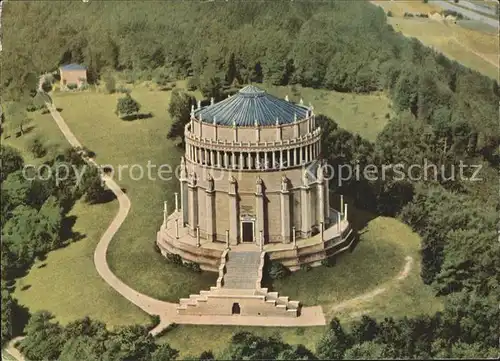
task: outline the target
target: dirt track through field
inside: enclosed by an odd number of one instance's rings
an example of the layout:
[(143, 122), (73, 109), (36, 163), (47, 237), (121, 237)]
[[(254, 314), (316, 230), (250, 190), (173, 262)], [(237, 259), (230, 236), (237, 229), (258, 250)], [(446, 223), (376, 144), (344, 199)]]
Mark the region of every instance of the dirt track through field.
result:
[[(363, 303), (371, 300), (395, 286), (397, 282), (401, 281), (407, 278), (412, 268), (413, 264), (413, 259), (410, 255), (405, 258), (405, 264), (403, 270), (393, 279), (389, 281), (384, 285), (366, 293), (356, 297), (343, 302), (332, 305), (327, 312), (327, 315), (332, 315), (336, 312), (346, 309), (361, 305)], [(358, 311), (358, 313), (362, 311)]]

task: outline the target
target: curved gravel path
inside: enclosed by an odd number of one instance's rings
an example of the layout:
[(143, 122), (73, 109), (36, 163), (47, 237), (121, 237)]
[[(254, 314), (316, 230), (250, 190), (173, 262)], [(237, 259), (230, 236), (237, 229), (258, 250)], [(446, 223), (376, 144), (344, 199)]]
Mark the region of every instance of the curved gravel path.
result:
[[(394, 282), (398, 282), (403, 280), (407, 278), (412, 268), (413, 262), (413, 258), (410, 256), (405, 256), (405, 264), (403, 269), (394, 279), (389, 281), (385, 286), (381, 286), (373, 290), (361, 295), (333, 305), (329, 308), (328, 314), (331, 315), (336, 312), (356, 306), (362, 302), (369, 301), (379, 295), (385, 292), (390, 289)], [(361, 313), (364, 311), (358, 311), (355, 313)]]
[[(176, 309), (177, 304), (162, 301), (152, 298), (133, 289), (120, 280), (110, 269), (106, 257), (108, 247), (113, 237), (125, 220), (131, 207), (131, 203), (129, 198), (112, 178), (104, 176), (102, 178), (105, 184), (114, 194), (118, 200), (119, 204), (119, 209), (116, 215), (102, 236), (94, 252), (94, 263), (97, 271), (102, 278), (113, 288), (124, 297), (150, 315), (160, 315), (161, 323), (150, 332), (154, 335), (159, 331), (171, 323), (170, 319), (177, 314)], [(62, 117), (53, 104), (46, 103), (49, 110), (53, 118), (70, 145), (74, 147), (82, 147), (82, 145), (71, 131)], [(83, 158), (89, 163), (98, 166), (94, 159), (90, 158)]]

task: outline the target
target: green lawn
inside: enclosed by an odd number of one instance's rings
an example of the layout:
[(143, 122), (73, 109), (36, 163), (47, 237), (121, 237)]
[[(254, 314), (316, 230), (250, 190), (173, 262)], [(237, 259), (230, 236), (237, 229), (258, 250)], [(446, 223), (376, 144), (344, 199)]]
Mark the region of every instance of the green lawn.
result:
[[(79, 201), (66, 217), (76, 219), (72, 230), (84, 234), (84, 238), (61, 249), (49, 253), (43, 262), (37, 261), (26, 276), (17, 280), (14, 297), (32, 312), (39, 310), (47, 310), (53, 313), (59, 321), (65, 323), (87, 315), (105, 321), (111, 326), (135, 323), (145, 323), (150, 320), (145, 313), (124, 299), (103, 281), (95, 270), (93, 262), (93, 252), (100, 237), (117, 211), (118, 203), (114, 201), (103, 205), (89, 205)], [(8, 128), (10, 123), (6, 122), (2, 139), (3, 144), (7, 144), (19, 150), (28, 164), (39, 164), (52, 158), (56, 154), (69, 146), (50, 114), (43, 115), (39, 112), (29, 114), (33, 120), (24, 128), (30, 131), (19, 137), (15, 136), (16, 130)], [(34, 138), (40, 138), (48, 151), (44, 158), (35, 159), (29, 150), (29, 145)]]
[[(281, 294), (301, 301), (306, 304), (321, 304), (328, 320), (337, 316), (345, 326), (349, 326), (351, 322), (364, 314), (380, 319), (388, 316), (399, 317), (421, 314), (431, 314), (442, 309), (441, 301), (433, 295), (431, 288), (423, 284), (419, 276), (420, 270), (418, 251), (420, 243), (420, 238), (405, 225), (396, 219), (383, 217), (372, 218), (367, 212), (359, 211), (351, 207), (353, 218), (357, 216), (357, 224), (369, 221), (354, 252), (342, 255), (334, 267), (329, 268), (321, 266), (308, 272), (298, 271), (285, 280), (274, 283), (275, 288)], [(250, 331), (263, 336), (278, 335), (286, 342), (292, 344), (303, 344), (313, 351), (324, 331), (325, 327), (295, 328), (180, 325), (159, 339), (160, 342), (168, 342), (172, 347), (181, 350), (181, 356), (193, 355), (198, 356), (202, 351), (211, 350), (218, 356), (226, 347), (233, 334), (240, 331)], [(386, 287), (386, 291), (366, 301), (353, 303), (350, 307), (334, 313), (330, 310), (335, 304), (370, 291), (379, 287)], [(398, 282), (393, 279), (402, 271), (405, 263), (404, 256), (413, 256), (414, 262), (407, 278)], [(205, 337), (211, 334), (218, 337)]]
[(302, 98), (305, 105), (311, 103), (314, 107), (315, 113), (327, 115), (336, 121), (340, 127), (357, 134), (371, 141), (375, 141), (377, 136), (388, 122), (388, 118), (392, 113), (389, 107), (390, 102), (384, 93), (361, 94), (343, 93), (321, 89), (304, 88), (299, 85), (294, 86), (296, 90), (291, 86), (277, 86), (263, 85), (273, 95), (283, 98), (287, 95), (291, 101), (298, 102)]
[(382, 284), (397, 275), (404, 266), (405, 251), (398, 244), (400, 237), (412, 236), (409, 231), (406, 235), (393, 232), (383, 232), (383, 227), (392, 221), (391, 219), (376, 219), (371, 222), (366, 232), (361, 235), (359, 243), (352, 252), (346, 252), (338, 256), (335, 266), (329, 267), (318, 267), (307, 271), (301, 270), (282, 280), (274, 281), (273, 290), (278, 291), (280, 295), (288, 296), (292, 299), (299, 300), (305, 305), (323, 305), (342, 301), (364, 293)]
[(53, 313), (58, 321), (65, 323), (87, 316), (106, 322), (109, 327), (138, 323), (146, 324), (150, 318), (141, 310), (120, 295), (104, 282), (95, 270), (93, 259), (94, 250), (100, 238), (117, 211), (118, 203), (114, 201), (104, 204), (90, 206), (82, 202), (78, 202), (69, 213), (69, 217), (77, 217), (73, 230), (85, 235), (85, 238), (75, 242), (62, 249), (50, 252), (45, 261), (37, 261), (28, 274), (17, 281), (14, 296), (22, 304), (28, 307), (30, 311), (47, 310)]
[(174, 348), (180, 351), (180, 359), (185, 358), (187, 356), (198, 356), (204, 351), (212, 350), (215, 356), (219, 357), (229, 343), (233, 334), (244, 331), (248, 331), (260, 336), (275, 336), (279, 337), (284, 341), (290, 344), (302, 344), (314, 352), (317, 342), (324, 332), (326, 328), (321, 326), (317, 327), (296, 328), (284, 327), (261, 327), (239, 326), (209, 326), (187, 325), (179, 325), (157, 340), (161, 343), (165, 342), (168, 343)]
[[(400, 311), (400, 314), (406, 314), (410, 311), (417, 313), (424, 313), (431, 312), (440, 306), (439, 300), (434, 297), (430, 287), (424, 285), (419, 276), (420, 268), (418, 263), (420, 242), (420, 237), (408, 227), (397, 219), (384, 217), (373, 218), (369, 213), (357, 210), (351, 206), (350, 218), (362, 224), (353, 223), (355, 228), (363, 228), (360, 232), (360, 241), (352, 252), (343, 253), (338, 257), (334, 266), (314, 268), (308, 271), (301, 270), (282, 280), (275, 281), (272, 288), (282, 295), (301, 301), (305, 305), (322, 305), (326, 314), (333, 317), (338, 315), (328, 313), (332, 305), (371, 291), (380, 286), (395, 285), (402, 288), (402, 293), (392, 292), (400, 298), (392, 311)], [(398, 285), (393, 279), (404, 269), (406, 256), (411, 256), (414, 260), (409, 276)], [(371, 304), (377, 302), (376, 296), (365, 309), (389, 308), (383, 302), (375, 307)], [(380, 295), (382, 302), (387, 299), (385, 293)], [(365, 228), (362, 223), (364, 219), (368, 221)]]
[[(11, 146), (19, 151), (27, 164), (39, 164), (46, 160), (50, 159), (56, 154), (69, 146), (50, 114), (41, 114), (41, 112), (27, 113), (32, 120), (23, 127), (27, 132), (23, 136), (16, 137), (19, 128), (12, 128), (7, 120), (4, 125), (4, 130), (2, 134), (2, 144)], [(45, 146), (47, 150), (47, 154), (44, 158), (36, 159), (29, 150), (29, 146), (35, 138), (39, 138)]]
[[(152, 177), (147, 177), (147, 164), (159, 166), (166, 163), (174, 169), (179, 163), (182, 152), (166, 137), (170, 121), (167, 111), (171, 92), (151, 91), (144, 87), (135, 87), (131, 95), (142, 105), (142, 112), (153, 112), (153, 117), (131, 121), (120, 120), (114, 113), (118, 94), (109, 95), (100, 93), (55, 94), (53, 98), (57, 106), (63, 109), (62, 115), (72, 130), (82, 143), (97, 154), (96, 160), (101, 164), (112, 164), (115, 169), (115, 178), (126, 191), (132, 202), (132, 208), (126, 221), (116, 235), (109, 248), (108, 259), (111, 269), (130, 286), (139, 291), (164, 300), (175, 302), (181, 297), (207, 289), (216, 282), (216, 274), (206, 272), (199, 274), (191, 272), (184, 268), (168, 264), (164, 258), (155, 252), (153, 246), (158, 230), (163, 218), (162, 213), (164, 199), (173, 205), (173, 194), (179, 185), (173, 173), (172, 180), (160, 180), (155, 169), (151, 171)], [(130, 174), (129, 169), (135, 163), (144, 169), (145, 175), (143, 179), (135, 180), (140, 176), (137, 165)], [(118, 165), (122, 165), (121, 178), (118, 169)]]

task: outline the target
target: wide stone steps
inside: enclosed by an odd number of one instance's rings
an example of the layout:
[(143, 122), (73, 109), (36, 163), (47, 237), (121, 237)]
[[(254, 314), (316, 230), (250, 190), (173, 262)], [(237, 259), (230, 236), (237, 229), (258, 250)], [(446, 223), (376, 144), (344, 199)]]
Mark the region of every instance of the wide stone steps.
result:
[(223, 288), (240, 289), (255, 289), (255, 286), (258, 275), (258, 271), (260, 263), (260, 252), (229, 252), (223, 281)]
[[(234, 302), (243, 303), (250, 301), (253, 302), (262, 302), (265, 306), (261, 309), (262, 316), (289, 316), (298, 317), (300, 309), (300, 301), (292, 301), (286, 296), (279, 296), (277, 292), (268, 292), (265, 287), (259, 290), (235, 289), (211, 287), (210, 291), (200, 291), (200, 294), (192, 295), (188, 298), (181, 298), (177, 309), (179, 314), (212, 314), (219, 314), (215, 310), (219, 309), (218, 305), (226, 303), (231, 304)], [(230, 314), (229, 310), (225, 310), (226, 314)]]
[[(199, 294), (191, 295), (187, 298), (180, 299), (177, 309), (179, 314), (190, 315), (225, 315), (229, 316), (235, 314), (250, 316), (297, 317), (300, 311), (300, 302), (291, 300), (286, 296), (279, 296), (278, 292), (271, 292), (266, 288), (260, 288), (260, 274), (264, 259), (260, 252), (234, 252), (230, 251), (227, 255), (221, 285), (210, 287), (210, 290), (202, 290)], [(235, 305), (238, 312), (234, 312)]]

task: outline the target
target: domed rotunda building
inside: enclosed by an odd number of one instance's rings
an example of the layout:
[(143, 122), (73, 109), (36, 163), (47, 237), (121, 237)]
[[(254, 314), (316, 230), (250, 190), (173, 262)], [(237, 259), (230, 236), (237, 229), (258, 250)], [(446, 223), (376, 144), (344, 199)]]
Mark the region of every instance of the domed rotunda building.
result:
[[(198, 263), (202, 269), (219, 272), (219, 279), (214, 289), (250, 289), (259, 291), (265, 253), (270, 259), (278, 261), (293, 271), (305, 264), (313, 266), (319, 265), (323, 260), (348, 248), (354, 238), (347, 219), (347, 205), (340, 204), (337, 211), (330, 204), (329, 182), (326, 177), (325, 164), (321, 159), (321, 128), (316, 125), (313, 107), (290, 102), (287, 97), (281, 100), (250, 84), (223, 101), (203, 107), (192, 108), (190, 121), (185, 128), (185, 154), (180, 163), (180, 190), (175, 195), (175, 209), (171, 213), (165, 205), (163, 224), (157, 235), (157, 244), (163, 254), (177, 254), (186, 262)], [(247, 279), (235, 279), (231, 274), (245, 273)], [(180, 312), (187, 312), (181, 302)]]

